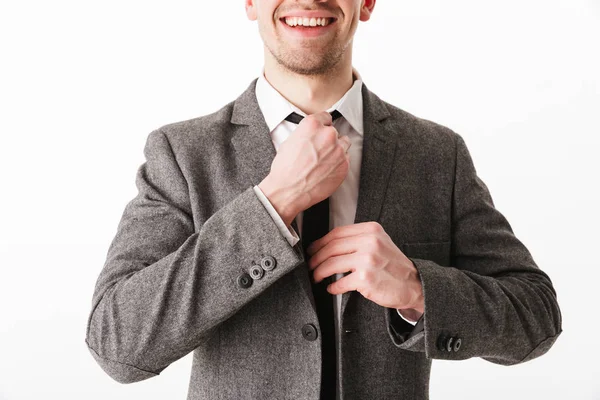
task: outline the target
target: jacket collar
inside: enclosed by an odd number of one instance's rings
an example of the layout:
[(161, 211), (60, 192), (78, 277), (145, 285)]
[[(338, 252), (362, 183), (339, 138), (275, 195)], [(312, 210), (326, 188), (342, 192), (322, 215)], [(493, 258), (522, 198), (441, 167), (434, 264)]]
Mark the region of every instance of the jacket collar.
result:
[[(264, 68), (256, 83), (255, 92), (258, 103), (270, 132), (272, 132), (290, 113), (295, 112), (303, 116), (307, 116), (304, 112), (290, 102), (264, 78)], [(358, 134), (363, 135), (363, 114), (362, 87), (362, 79), (359, 73), (353, 68), (352, 72), (354, 81), (350, 89), (334, 104), (326, 111), (331, 112), (335, 110), (339, 111), (346, 120)]]

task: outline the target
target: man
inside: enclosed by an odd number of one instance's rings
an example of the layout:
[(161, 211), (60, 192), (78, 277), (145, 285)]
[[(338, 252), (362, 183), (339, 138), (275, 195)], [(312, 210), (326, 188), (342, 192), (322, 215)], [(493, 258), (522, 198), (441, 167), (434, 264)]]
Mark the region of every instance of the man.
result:
[(550, 278), (538, 268), (528, 251), (514, 235), (507, 220), (495, 209), (487, 187), (478, 177), (463, 138), (450, 129), (416, 117), (381, 100), (365, 86), (352, 64), (352, 39), (359, 21), (368, 21), (376, 1), (340, 0), (333, 2), (270, 0), (245, 0), (248, 18), (257, 21), (265, 49), (263, 75), (253, 81), (240, 97), (213, 114), (161, 127), (149, 135), (145, 149), (146, 162), (139, 168), (136, 180), (139, 193), (126, 207), (95, 289), (85, 342), (94, 358), (113, 379), (124, 383), (153, 378), (173, 362), (193, 351), (193, 366), (187, 399), (427, 399), (432, 359), (461, 360), (477, 356), (502, 366), (522, 363), (546, 353), (562, 331), (561, 314)]

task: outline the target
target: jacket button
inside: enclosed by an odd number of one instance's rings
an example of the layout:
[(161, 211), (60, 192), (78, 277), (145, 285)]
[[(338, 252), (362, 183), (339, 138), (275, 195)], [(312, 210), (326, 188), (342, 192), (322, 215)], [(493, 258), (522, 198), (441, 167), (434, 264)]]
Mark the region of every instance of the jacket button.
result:
[(441, 333), (438, 337), (437, 344), (438, 349), (441, 351), (446, 351), (446, 336), (442, 334)]
[(267, 255), (262, 258), (260, 264), (262, 268), (266, 271), (270, 271), (274, 269), (276, 266), (276, 261), (274, 257)]
[(252, 280), (250, 276), (246, 273), (241, 273), (237, 278), (237, 282), (238, 286), (245, 289), (245, 288), (249, 288), (252, 284)]
[(253, 264), (255, 265), (252, 265), (249, 272), (250, 272), (250, 276), (254, 279), (257, 280), (262, 278), (264, 274), (264, 270), (259, 265)]
[(453, 348), (454, 352), (457, 352), (459, 349), (461, 345), (461, 338), (456, 338), (456, 340), (454, 342)]
[(317, 331), (313, 324), (305, 324), (302, 328), (302, 334), (305, 339), (309, 341), (313, 341), (317, 339)]
[(447, 339), (446, 346), (446, 351), (447, 351), (451, 352), (453, 347), (452, 346), (454, 338), (455, 337), (450, 337)]

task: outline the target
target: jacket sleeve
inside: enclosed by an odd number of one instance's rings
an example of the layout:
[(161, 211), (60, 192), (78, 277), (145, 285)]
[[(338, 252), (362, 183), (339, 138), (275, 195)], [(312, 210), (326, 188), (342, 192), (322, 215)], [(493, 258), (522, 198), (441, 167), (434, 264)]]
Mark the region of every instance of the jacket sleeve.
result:
[(410, 257), (418, 271), (423, 287), (424, 300), (423, 331), (412, 335), (418, 329), (391, 317), (391, 309), (386, 310), (386, 321), (391, 339), (397, 347), (407, 350), (425, 352), (426, 358), (456, 360), (479, 357), (496, 364), (509, 365), (525, 362), (540, 356), (548, 351), (562, 331), (562, 319), (555, 290), (548, 275), (539, 269), (528, 250), (515, 236), (506, 218), (495, 208), (487, 187), (477, 175), (472, 159), (462, 137), (455, 133), (456, 146), (455, 175), (453, 192), (450, 266), (441, 266), (430, 260)]
[[(207, 219), (199, 231), (195, 231), (186, 181), (178, 165), (166, 135), (157, 129), (148, 136), (144, 150), (146, 160), (137, 171), (136, 182), (138, 193), (125, 207), (114, 238), (109, 247), (105, 263), (96, 282), (88, 321), (85, 341), (92, 356), (109, 376), (121, 383), (131, 383), (156, 376), (169, 365), (195, 349), (222, 323), (280, 278), (303, 262), (302, 251), (290, 245), (250, 186)], [(263, 276), (256, 279), (247, 274), (253, 264), (266, 265)]]
[(281, 233), (287, 240), (290, 246), (295, 246), (299, 241), (299, 237), (298, 235), (292, 226), (286, 226), (284, 222), (269, 200), (264, 194), (258, 185), (254, 185), (254, 189), (257, 196), (272, 218), (275, 223), (278, 227)]

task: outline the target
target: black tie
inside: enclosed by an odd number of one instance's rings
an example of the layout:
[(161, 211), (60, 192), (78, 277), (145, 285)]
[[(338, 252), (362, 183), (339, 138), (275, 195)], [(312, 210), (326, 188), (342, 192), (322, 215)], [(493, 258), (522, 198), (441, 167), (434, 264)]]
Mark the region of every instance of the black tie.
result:
[[(296, 124), (297, 124), (301, 123), (299, 122), (305, 117), (295, 112), (290, 113), (285, 119), (286, 120), (290, 122), (292, 122)], [(332, 121), (334, 121), (338, 118), (342, 116), (342, 114), (337, 110), (335, 110), (330, 113), (332, 117)]]
[[(318, 283), (312, 282), (312, 289), (316, 305), (318, 318), (322, 336), (322, 378), (320, 400), (336, 399), (336, 364), (334, 315), (333, 308), (333, 296), (327, 290), (327, 285), (334, 281), (330, 278), (326, 278)], [(329, 197), (304, 210), (302, 228), (302, 245), (306, 261), (308, 262), (308, 255), (306, 250), (312, 242), (324, 236), (329, 232)], [(304, 117), (293, 111), (285, 120), (298, 124)], [(335, 109), (331, 114), (333, 121), (342, 115)]]

